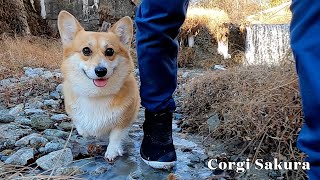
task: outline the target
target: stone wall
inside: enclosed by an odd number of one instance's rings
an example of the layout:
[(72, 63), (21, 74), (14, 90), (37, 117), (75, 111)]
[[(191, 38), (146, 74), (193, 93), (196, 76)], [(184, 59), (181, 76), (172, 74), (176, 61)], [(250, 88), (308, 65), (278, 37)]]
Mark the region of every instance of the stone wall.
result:
[(77, 18), (86, 30), (98, 30), (104, 20), (108, 21), (112, 23), (124, 16), (134, 17), (135, 11), (135, 5), (129, 0), (58, 0), (60, 1), (54, 0), (40, 0), (41, 8), (41, 12), (42, 18), (46, 19), (50, 28), (52, 29), (54, 37), (58, 33), (57, 28), (57, 22), (56, 24), (58, 14), (62, 10), (67, 10)]
[(98, 30), (104, 20), (113, 23), (124, 16), (134, 17), (136, 7), (135, 3), (130, 0), (13, 0), (11, 1), (0, 1), (0, 33), (8, 32), (17, 34), (26, 35), (32, 34), (33, 35), (39, 35), (44, 34), (52, 36), (58, 36), (57, 21), (58, 14), (62, 10), (67, 10), (77, 18), (86, 30)]

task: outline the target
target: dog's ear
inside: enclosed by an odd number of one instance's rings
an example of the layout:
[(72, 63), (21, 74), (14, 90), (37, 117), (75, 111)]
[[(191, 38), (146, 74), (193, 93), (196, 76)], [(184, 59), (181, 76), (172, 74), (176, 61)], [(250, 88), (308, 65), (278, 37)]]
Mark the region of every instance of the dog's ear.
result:
[(58, 20), (58, 27), (60, 35), (63, 45), (65, 45), (71, 42), (75, 37), (76, 33), (83, 29), (83, 28), (73, 15), (66, 11), (62, 11), (59, 13)]
[(126, 16), (127, 17), (124, 17), (114, 24), (109, 31), (114, 33), (119, 37), (121, 42), (129, 49), (131, 44), (133, 33), (133, 23), (130, 17)]

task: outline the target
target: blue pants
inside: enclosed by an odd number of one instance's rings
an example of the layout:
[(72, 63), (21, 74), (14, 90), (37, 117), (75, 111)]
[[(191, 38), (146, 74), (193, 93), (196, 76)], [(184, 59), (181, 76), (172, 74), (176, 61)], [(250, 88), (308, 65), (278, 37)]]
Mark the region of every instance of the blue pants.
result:
[(320, 179), (320, 0), (293, 0), (291, 8), (293, 15), (290, 31), (291, 35), (291, 45), (296, 62), (297, 73), (298, 73), (304, 113), (304, 124), (298, 138), (298, 145), (299, 149), (306, 153), (308, 156), (306, 160), (311, 163), (311, 169), (308, 173), (309, 179)]
[(176, 106), (172, 95), (176, 88), (177, 84), (177, 62), (178, 44), (176, 40), (179, 30), (185, 19), (188, 0), (143, 0), (137, 11), (135, 21), (137, 29), (136, 40), (137, 53), (141, 84), (140, 89), (141, 103), (147, 110), (152, 112), (169, 111), (175, 111)]

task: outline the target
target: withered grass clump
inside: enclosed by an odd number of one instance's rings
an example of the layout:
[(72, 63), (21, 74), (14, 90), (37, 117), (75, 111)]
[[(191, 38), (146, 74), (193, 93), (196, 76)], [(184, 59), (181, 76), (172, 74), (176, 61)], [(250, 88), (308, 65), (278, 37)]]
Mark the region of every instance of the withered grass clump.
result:
[[(196, 131), (207, 137), (226, 140), (237, 139), (243, 143), (245, 148), (240, 154), (245, 152), (252, 155), (254, 159), (268, 154), (275, 153), (293, 161), (302, 161), (303, 155), (297, 149), (295, 144), (303, 119), (301, 104), (298, 87), (298, 82), (295, 69), (293, 65), (286, 64), (279, 66), (262, 66), (240, 67), (223, 71), (214, 71), (206, 73), (202, 77), (194, 78), (186, 88), (186, 95), (183, 102), (183, 112), (188, 115), (187, 120), (189, 123), (188, 131)], [(211, 115), (218, 115), (220, 120), (219, 125), (214, 129), (209, 131), (207, 120)]]
[(62, 46), (59, 40), (51, 38), (31, 37), (10, 37), (3, 35), (0, 38), (0, 80), (5, 78), (19, 76), (23, 71), (22, 67), (43, 67), (51, 69), (57, 69), (60, 67), (62, 60)]
[(230, 23), (229, 18), (227, 14), (222, 10), (217, 9), (195, 8), (190, 8), (187, 13), (187, 16), (185, 21), (183, 25), (182, 26), (182, 31), (181, 36), (184, 36), (184, 34), (190, 35), (194, 35), (198, 32), (201, 27), (206, 27), (211, 35), (215, 37), (216, 39), (221, 40), (225, 40), (224, 37), (228, 32), (228, 28), (224, 26), (224, 23)]

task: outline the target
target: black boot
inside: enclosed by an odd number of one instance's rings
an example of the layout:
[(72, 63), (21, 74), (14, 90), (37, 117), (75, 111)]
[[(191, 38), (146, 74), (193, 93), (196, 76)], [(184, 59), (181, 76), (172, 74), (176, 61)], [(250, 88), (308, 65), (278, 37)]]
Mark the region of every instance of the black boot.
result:
[(175, 165), (176, 159), (176, 154), (173, 143), (172, 136), (172, 112), (167, 112), (153, 113), (146, 110), (145, 113), (145, 121), (143, 125), (144, 137), (141, 146), (140, 150), (140, 154), (145, 163), (154, 168), (161, 169), (169, 169)]

